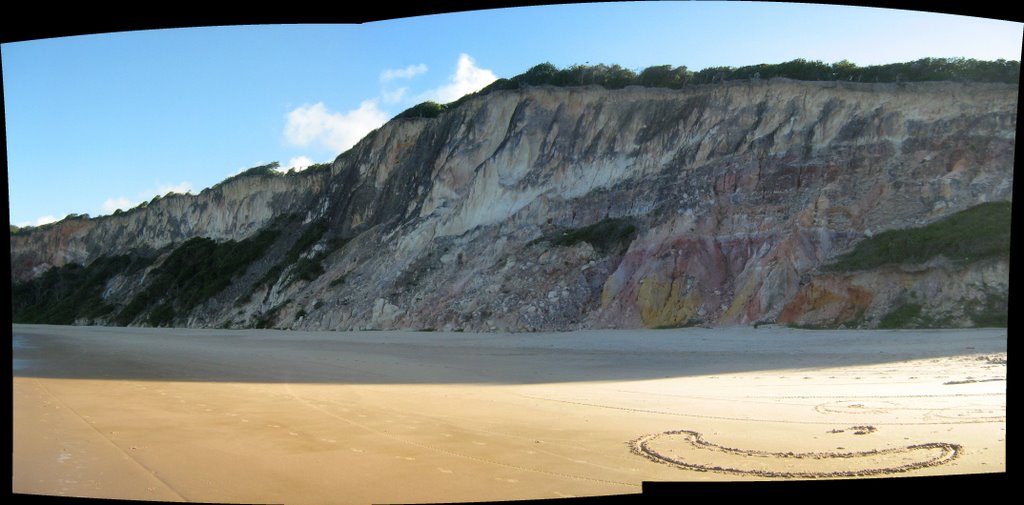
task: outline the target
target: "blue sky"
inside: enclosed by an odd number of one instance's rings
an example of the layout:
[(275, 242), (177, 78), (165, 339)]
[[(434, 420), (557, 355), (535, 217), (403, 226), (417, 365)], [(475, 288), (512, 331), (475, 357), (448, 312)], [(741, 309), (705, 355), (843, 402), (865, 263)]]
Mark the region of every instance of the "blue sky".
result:
[(513, 8), (417, 17), (353, 25), (269, 25), (171, 29), (104, 34), (8, 43), (1, 45), (7, 137), (10, 223), (23, 226), (58, 220), (70, 213), (109, 214), (171, 191), (196, 193), (244, 169), (276, 161), (284, 167), (331, 161), (365, 134), (405, 109), (426, 99), (449, 102), (498, 78), (510, 77), (546, 60), (561, 68), (575, 64), (617, 64), (636, 70), (659, 64), (684, 65), (695, 71), (709, 66), (775, 63), (801, 58), (829, 63), (847, 59), (861, 66), (908, 61), (930, 56), (1020, 60), (1024, 24), (953, 15), (873, 8), (803, 4), (728, 2), (635, 2)]

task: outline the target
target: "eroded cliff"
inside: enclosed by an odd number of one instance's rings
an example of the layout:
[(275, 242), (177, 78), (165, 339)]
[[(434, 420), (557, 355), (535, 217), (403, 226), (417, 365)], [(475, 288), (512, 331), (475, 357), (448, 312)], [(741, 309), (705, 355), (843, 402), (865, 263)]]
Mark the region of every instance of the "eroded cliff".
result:
[(99, 296), (112, 307), (107, 315), (77, 318), (78, 322), (110, 323), (145, 290), (147, 273), (158, 273), (174, 249), (194, 237), (241, 241), (273, 228), (273, 240), (220, 290), (189, 307), (156, 296), (123, 323), (229, 327), (265, 326), (310, 329), (397, 328), (531, 331), (580, 328), (781, 323), (825, 326), (890, 324), (894, 311), (913, 312), (917, 320), (955, 326), (988, 324), (972, 307), (996, 307), (1007, 294), (1009, 251), (968, 261), (939, 255), (920, 262), (891, 262), (860, 270), (834, 271), (824, 268), (859, 243), (880, 232), (920, 227), (982, 203), (1011, 201), (1017, 102), (1017, 86), (973, 83), (868, 84), (776, 80), (727, 83), (674, 90), (632, 87), (624, 89), (535, 87), (472, 98), (435, 118), (393, 119), (338, 158), (330, 169), (302, 175), (240, 177), (197, 195), (177, 195), (118, 216), (66, 222), (12, 239), (12, 274), (17, 281), (36, 277), (48, 268), (118, 254), (142, 254), (153, 260), (143, 269), (106, 278)]

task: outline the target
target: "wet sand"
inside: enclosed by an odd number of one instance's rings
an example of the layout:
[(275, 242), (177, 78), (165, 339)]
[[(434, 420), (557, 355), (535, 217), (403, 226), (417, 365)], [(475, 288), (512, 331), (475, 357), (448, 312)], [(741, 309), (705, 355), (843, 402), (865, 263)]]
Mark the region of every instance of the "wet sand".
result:
[(321, 503), (445, 502), (526, 499), (640, 493), (642, 481), (738, 481), (941, 475), (1006, 471), (1006, 330), (874, 331), (827, 332), (765, 328), (582, 331), (569, 333), (481, 334), (426, 332), (312, 332), (142, 329), (13, 325), (13, 492), (22, 493), (171, 501)]

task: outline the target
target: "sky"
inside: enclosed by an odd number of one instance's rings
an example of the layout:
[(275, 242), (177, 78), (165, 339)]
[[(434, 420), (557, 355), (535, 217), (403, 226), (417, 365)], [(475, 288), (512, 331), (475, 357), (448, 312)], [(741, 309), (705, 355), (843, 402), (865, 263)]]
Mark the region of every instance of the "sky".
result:
[(30, 227), (61, 219), (68, 214), (107, 215), (170, 192), (195, 194), (245, 169), (277, 161), (284, 170), (332, 161), (366, 134), (405, 109), (426, 100), (446, 103), (482, 88), (497, 78), (513, 77), (544, 61), (561, 68), (577, 64), (616, 64), (638, 71), (653, 65), (683, 65), (694, 71), (709, 67), (778, 63), (800, 58), (831, 63), (845, 59), (862, 66), (938, 57), (1021, 60), (1023, 23), (946, 14), (863, 7), (804, 4), (727, 2), (631, 2), (521, 7), (424, 16), (356, 24), (266, 25), (176, 28), (18, 41), (1, 44), (10, 224)]

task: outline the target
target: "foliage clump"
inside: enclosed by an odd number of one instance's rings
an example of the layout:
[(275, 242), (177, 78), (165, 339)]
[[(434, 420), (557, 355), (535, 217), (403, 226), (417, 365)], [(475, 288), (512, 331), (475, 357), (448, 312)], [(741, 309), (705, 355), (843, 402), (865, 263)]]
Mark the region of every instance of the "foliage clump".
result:
[(907, 302), (896, 307), (881, 318), (878, 325), (879, 329), (921, 328), (927, 328), (932, 327), (933, 321), (929, 318), (926, 319), (922, 317), (923, 306), (918, 303)]
[(638, 72), (615, 65), (575, 65), (559, 70), (550, 63), (542, 63), (517, 76), (507, 79), (499, 79), (478, 93), (482, 96), (492, 91), (542, 85), (563, 86), (579, 86), (596, 85), (609, 89), (617, 89), (632, 85), (678, 89), (687, 86), (735, 80), (782, 78), (807, 81), (902, 82), (942, 81), (973, 82), (997, 82), (1014, 84), (1019, 81), (1020, 62), (1007, 60), (983, 61), (961, 58), (924, 58), (911, 62), (861, 67), (846, 60), (831, 64), (801, 59), (775, 64), (762, 64), (739, 67), (720, 66), (707, 68), (694, 72), (683, 66), (655, 65)]
[(575, 245), (581, 242), (586, 242), (602, 253), (620, 252), (626, 248), (636, 235), (638, 229), (629, 218), (607, 218), (599, 222), (585, 227), (564, 231), (550, 240), (553, 245), (566, 247)]
[(115, 307), (104, 300), (103, 293), (109, 281), (118, 273), (131, 274), (151, 265), (152, 258), (136, 255), (102, 256), (86, 266), (74, 263), (50, 269), (37, 278), (24, 282), (12, 284), (11, 297), (12, 321), (16, 323), (37, 324), (58, 324), (69, 325), (82, 318), (91, 319), (105, 316), (114, 311)]
[(273, 162), (268, 164), (258, 166), (247, 169), (235, 175), (225, 179), (211, 187), (211, 189), (220, 187), (232, 181), (245, 177), (275, 177), (285, 175), (280, 172), (280, 166), (278, 162)]
[(972, 321), (975, 327), (997, 327), (1006, 328), (1008, 324), (1008, 312), (1009, 308), (1008, 297), (1005, 293), (989, 292), (979, 300), (973, 300), (969, 301), (964, 304), (965, 311), (967, 315)]
[(839, 81), (873, 83), (890, 83), (936, 81), (1019, 83), (1020, 62), (1002, 59), (987, 61), (963, 58), (924, 58), (910, 62), (863, 66), (844, 60), (830, 64), (819, 61), (800, 58), (776, 64), (761, 64), (739, 67), (719, 66), (693, 71), (684, 66), (657, 65), (638, 71), (624, 68), (616, 64), (574, 65), (559, 69), (549, 62), (541, 63), (514, 77), (499, 79), (475, 93), (466, 95), (448, 104), (424, 102), (402, 112), (395, 118), (434, 118), (459, 106), (470, 98), (502, 90), (515, 90), (530, 86), (598, 86), (608, 89), (620, 89), (628, 86), (679, 89), (689, 86), (704, 85), (728, 81), (785, 78), (804, 81)]
[(293, 265), (292, 277), (311, 282), (325, 273), (322, 263), (323, 259), (333, 251), (342, 248), (349, 240), (337, 237), (326, 242), (325, 249), (306, 257), (302, 257), (303, 253), (310, 249), (322, 239), (328, 230), (328, 223), (326, 219), (321, 219), (308, 224), (284, 257), (267, 272), (256, 284), (257, 286), (273, 284), (279, 280), (281, 275), (288, 266)]
[(873, 236), (857, 243), (853, 250), (837, 258), (832, 264), (824, 266), (821, 270), (837, 272), (866, 270), (888, 264), (921, 263), (938, 256), (944, 256), (957, 265), (964, 265), (990, 258), (1010, 256), (1010, 234), (1011, 202), (986, 202), (922, 227), (887, 231)]
[[(879, 322), (878, 329), (925, 329), (958, 327), (955, 320), (950, 314), (936, 316), (925, 313), (923, 306), (915, 299), (900, 304), (883, 316)], [(963, 320), (968, 321), (975, 327), (1007, 327), (1008, 315), (1008, 299), (1005, 293), (995, 292), (986, 292), (979, 299), (963, 300), (960, 305), (963, 310)]]
[(231, 240), (219, 243), (211, 239), (202, 237), (192, 238), (178, 246), (159, 267), (149, 274), (146, 289), (134, 297), (116, 318), (117, 323), (126, 326), (146, 311), (151, 310), (146, 322), (156, 326), (171, 324), (177, 314), (186, 314), (195, 307), (227, 288), (235, 277), (245, 271), (250, 264), (259, 258), (276, 238), (280, 231), (268, 229), (248, 239), (238, 242)]
[(434, 118), (438, 116), (447, 109), (446, 105), (441, 104), (431, 101), (426, 101), (407, 109), (395, 117), (396, 119), (409, 118)]

